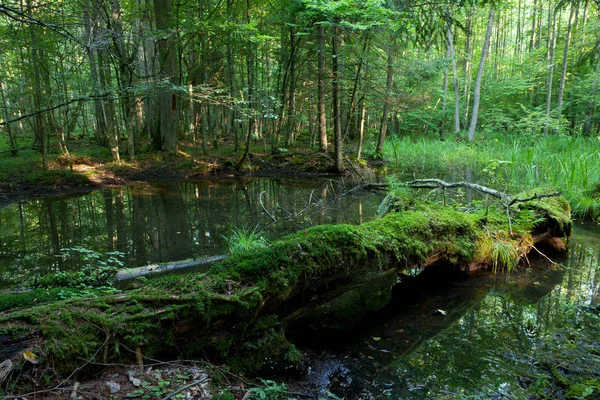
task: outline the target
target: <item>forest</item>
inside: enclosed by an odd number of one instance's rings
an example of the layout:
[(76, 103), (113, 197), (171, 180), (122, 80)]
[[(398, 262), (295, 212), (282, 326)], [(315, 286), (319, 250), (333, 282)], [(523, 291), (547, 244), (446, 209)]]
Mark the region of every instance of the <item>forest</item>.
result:
[[(600, 0), (3, 0), (0, 7), (0, 394), (8, 399), (40, 394), (41, 398), (211, 398), (224, 399), (481, 398), (592, 399), (600, 393), (600, 234)], [(174, 262), (202, 261), (204, 257), (222, 261), (188, 273), (135, 278), (124, 286), (115, 280), (116, 271), (153, 270)]]
[(494, 1), (403, 2), (398, 0), (280, 1), (245, 0), (151, 1), (90, 0), (73, 2), (4, 2), (0, 7), (2, 126), (4, 148), (15, 157), (21, 150), (35, 148), (42, 156), (42, 168), (48, 168), (49, 154), (77, 155), (75, 140), (89, 139), (109, 150), (113, 163), (152, 151), (175, 151), (188, 142), (208, 155), (224, 143), (231, 143), (237, 152), (259, 143), (267, 149), (292, 148), (299, 144), (322, 150), (334, 148), (336, 172), (344, 171), (342, 156), (346, 150), (360, 158), (364, 153), (381, 156), (389, 135), (475, 141), (491, 132), (533, 138), (542, 135), (597, 135), (600, 129), (598, 113), (600, 64), (597, 1)]

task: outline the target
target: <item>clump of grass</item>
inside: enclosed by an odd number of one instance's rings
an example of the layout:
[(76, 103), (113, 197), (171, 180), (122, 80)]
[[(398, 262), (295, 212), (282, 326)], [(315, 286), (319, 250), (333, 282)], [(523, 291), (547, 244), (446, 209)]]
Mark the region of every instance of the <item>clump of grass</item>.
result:
[(492, 242), (492, 264), (494, 272), (498, 271), (498, 267), (506, 270), (510, 272), (515, 268), (519, 260), (519, 255), (517, 249), (513, 243), (506, 242), (501, 240), (496, 240)]
[(259, 248), (263, 248), (267, 246), (268, 242), (255, 227), (253, 230), (246, 227), (238, 228), (231, 229), (231, 235), (224, 237), (228, 244), (229, 250), (231, 254), (237, 253), (251, 249)]

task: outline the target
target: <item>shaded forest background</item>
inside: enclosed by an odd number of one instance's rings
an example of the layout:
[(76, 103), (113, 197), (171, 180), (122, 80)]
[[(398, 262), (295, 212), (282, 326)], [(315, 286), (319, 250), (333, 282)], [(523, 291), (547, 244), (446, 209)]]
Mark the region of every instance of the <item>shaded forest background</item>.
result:
[(11, 0), (0, 3), (0, 107), (2, 148), (16, 157), (21, 149), (33, 147), (41, 153), (43, 168), (48, 169), (48, 152), (58, 152), (70, 158), (69, 146), (76, 140), (88, 138), (109, 149), (114, 162), (152, 151), (177, 151), (184, 142), (208, 154), (229, 143), (241, 156), (236, 167), (241, 168), (252, 143), (270, 151), (299, 145), (334, 150), (336, 170), (343, 170), (343, 151), (381, 156), (384, 143), (394, 134), (475, 140), (491, 132), (532, 136), (557, 134), (598, 135), (600, 130), (600, 0), (431, 1), (419, 2), (396, 0), (78, 0)]

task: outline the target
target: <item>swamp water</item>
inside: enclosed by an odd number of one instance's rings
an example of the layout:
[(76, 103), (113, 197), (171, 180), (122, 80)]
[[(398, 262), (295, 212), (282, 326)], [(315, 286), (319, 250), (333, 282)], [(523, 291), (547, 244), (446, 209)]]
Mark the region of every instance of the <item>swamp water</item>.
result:
[[(581, 309), (600, 302), (600, 229), (595, 225), (576, 225), (569, 246), (569, 255), (556, 260), (561, 266), (554, 266), (542, 257), (530, 257), (530, 266), (511, 274), (480, 273), (471, 277), (456, 277), (432, 268), (415, 277), (407, 278), (395, 288), (394, 301), (385, 309), (368, 317), (360, 330), (337, 337), (312, 337), (299, 345), (309, 353), (309, 375), (287, 383), (291, 390), (326, 398), (364, 399), (475, 398), (528, 398), (536, 386), (544, 393), (544, 380), (528, 375), (542, 353), (552, 354), (559, 351), (551, 346), (544, 348), (557, 332), (569, 327)], [(255, 179), (240, 181), (138, 185), (69, 198), (36, 200), (0, 209), (0, 281), (4, 287), (14, 286), (42, 275), (65, 269), (76, 269), (79, 264), (59, 255), (62, 248), (78, 246), (100, 253), (116, 250), (124, 254), (124, 266), (130, 267), (195, 257), (218, 255), (227, 252), (226, 237), (237, 227), (261, 230), (269, 240), (312, 225), (345, 222), (357, 224), (373, 219), (383, 194), (360, 190), (341, 197), (351, 188), (339, 180)], [(597, 353), (585, 355), (590, 367), (600, 365), (600, 344), (596, 343)], [(600, 393), (592, 385), (590, 398)]]

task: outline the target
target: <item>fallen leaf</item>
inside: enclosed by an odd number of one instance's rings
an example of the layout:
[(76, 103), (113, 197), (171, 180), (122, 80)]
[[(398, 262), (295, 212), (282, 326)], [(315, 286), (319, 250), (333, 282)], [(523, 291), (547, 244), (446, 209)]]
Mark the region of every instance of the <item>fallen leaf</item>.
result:
[(373, 337), (372, 339), (375, 341), (379, 341), (382, 339), (379, 337)]
[(29, 351), (24, 351), (23, 354), (24, 359), (32, 363), (33, 364), (37, 364), (37, 357), (33, 352)]
[(447, 313), (447, 311), (441, 309), (437, 309), (436, 312), (442, 314), (442, 315), (446, 315)]

